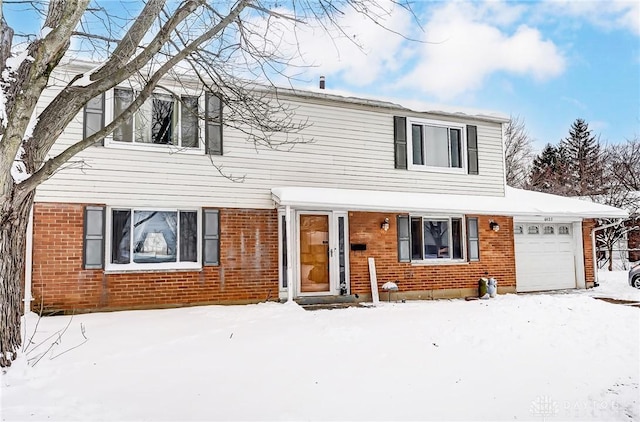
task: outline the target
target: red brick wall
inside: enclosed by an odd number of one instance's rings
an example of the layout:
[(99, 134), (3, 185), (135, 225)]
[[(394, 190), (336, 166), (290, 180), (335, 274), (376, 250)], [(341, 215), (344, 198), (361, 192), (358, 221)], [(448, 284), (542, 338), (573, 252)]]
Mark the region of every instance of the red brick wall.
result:
[[(370, 293), (371, 289), (369, 280), (368, 257), (374, 257), (379, 288), (387, 281), (397, 281), (400, 291), (445, 289), (476, 288), (478, 280), (487, 272), (498, 280), (498, 286), (515, 286), (515, 262), (512, 218), (506, 217), (494, 217), (478, 216), (480, 247), (480, 261), (460, 264), (420, 265), (398, 262), (396, 214), (384, 213), (349, 212), (350, 243), (363, 243), (367, 245), (366, 251), (350, 251), (351, 292), (361, 294)], [(391, 223), (389, 231), (385, 232), (380, 229), (380, 223), (387, 217)], [(488, 221), (492, 219), (499, 223), (501, 229), (497, 232), (490, 230)]]
[[(220, 266), (206, 267), (201, 271), (165, 271), (106, 273), (102, 270), (86, 270), (82, 268), (83, 205), (37, 203), (34, 208), (34, 235), (32, 287), (34, 298), (32, 309), (38, 312), (42, 303), (45, 312), (142, 308), (213, 303), (235, 303), (252, 302), (278, 299), (278, 265), (277, 212), (273, 210), (220, 209)], [(385, 281), (397, 281), (402, 292), (447, 289), (476, 288), (478, 279), (486, 273), (497, 278), (499, 286), (516, 288), (513, 224), (511, 217), (495, 217), (478, 216), (480, 244), (480, 261), (460, 264), (420, 265), (398, 262), (396, 213), (349, 212), (349, 242), (367, 244), (367, 251), (350, 251), (350, 270), (351, 292), (355, 294), (370, 294), (368, 257), (375, 257), (379, 289)], [(590, 220), (583, 223), (586, 281), (591, 284), (594, 280), (590, 232), (595, 223)], [(381, 231), (379, 224), (387, 217), (391, 222), (388, 232)], [(500, 232), (495, 232), (489, 229), (489, 220), (494, 220), (500, 224)]]
[[(632, 220), (627, 223), (630, 227), (636, 227), (632, 230), (628, 233), (628, 249), (640, 249), (640, 217)], [(640, 250), (634, 251), (629, 251), (629, 261), (634, 262), (640, 261)]]
[(35, 311), (40, 310), (41, 302), (46, 312), (158, 307), (163, 306), (175, 306), (204, 303), (226, 303), (259, 301), (278, 298), (277, 215), (276, 210), (250, 210), (220, 209), (220, 237), (221, 265), (216, 267), (206, 267), (201, 271), (169, 271), (106, 273), (102, 270), (86, 270), (82, 269), (83, 219), (84, 204), (59, 204), (37, 203), (34, 208), (33, 289), (34, 301), (31, 308)]

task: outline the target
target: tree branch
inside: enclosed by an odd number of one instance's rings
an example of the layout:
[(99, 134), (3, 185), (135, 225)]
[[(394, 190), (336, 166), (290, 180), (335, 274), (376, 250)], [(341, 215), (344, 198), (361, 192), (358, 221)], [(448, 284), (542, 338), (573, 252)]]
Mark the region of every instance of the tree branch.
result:
[[(23, 140), (37, 102), (46, 86), (51, 72), (57, 65), (67, 50), (71, 33), (77, 25), (84, 11), (88, 4), (89, 0), (53, 0), (50, 4), (47, 18), (44, 23), (55, 25), (52, 30), (43, 38), (32, 43), (27, 50), (27, 54), (15, 73), (9, 76), (15, 78), (16, 82), (9, 85), (9, 90), (5, 93), (6, 97), (11, 99), (6, 108), (8, 123), (0, 145), (0, 169), (10, 169)], [(10, 171), (1, 171), (0, 176), (0, 198), (5, 195), (10, 184)], [(33, 170), (27, 161), (27, 171)]]
[(147, 33), (152, 24), (156, 20), (165, 4), (165, 0), (151, 0), (146, 2), (144, 7), (133, 24), (119, 43), (108, 62), (99, 70), (91, 76), (91, 80), (97, 80), (105, 77), (117, 69), (123, 66), (135, 52), (143, 38)]
[(84, 32), (77, 31), (73, 31), (71, 35), (74, 36), (78, 36), (87, 38), (96, 39), (108, 42), (118, 43), (122, 41), (120, 40), (104, 36), (103, 36), (96, 34), (92, 34)]
[(131, 116), (144, 102), (151, 94), (163, 76), (177, 64), (194, 52), (201, 44), (209, 40), (236, 19), (252, 0), (241, 0), (229, 14), (211, 29), (203, 34), (167, 61), (153, 74), (137, 97), (125, 111), (99, 132), (69, 147), (55, 157), (45, 162), (43, 166), (30, 177), (17, 187), (23, 196), (34, 190), (40, 184), (49, 178), (66, 162), (79, 152), (103, 139)]

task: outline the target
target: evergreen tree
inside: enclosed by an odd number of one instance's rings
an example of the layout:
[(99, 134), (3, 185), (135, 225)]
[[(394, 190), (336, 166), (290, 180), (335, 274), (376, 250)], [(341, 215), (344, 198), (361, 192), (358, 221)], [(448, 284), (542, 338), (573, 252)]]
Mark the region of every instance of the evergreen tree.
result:
[(571, 196), (579, 196), (596, 195), (602, 193), (602, 186), (603, 162), (600, 145), (598, 140), (590, 131), (587, 124), (584, 120), (579, 118), (572, 124), (568, 137), (561, 141), (560, 145), (564, 150), (567, 163), (567, 180), (569, 183), (569, 188), (567, 194)]
[(568, 189), (567, 176), (567, 161), (565, 151), (562, 145), (556, 147), (552, 144), (548, 143), (539, 155), (534, 158), (527, 188), (532, 190), (549, 193), (565, 195)]

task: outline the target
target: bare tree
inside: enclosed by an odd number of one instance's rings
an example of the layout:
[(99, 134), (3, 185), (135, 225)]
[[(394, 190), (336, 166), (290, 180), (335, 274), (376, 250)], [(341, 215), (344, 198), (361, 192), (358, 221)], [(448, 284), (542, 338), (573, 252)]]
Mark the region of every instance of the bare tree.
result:
[[(298, 132), (306, 123), (295, 119), (294, 111), (278, 101), (277, 91), (256, 90), (253, 81), (265, 83), (285, 69), (296, 52), (296, 29), (310, 23), (345, 34), (336, 19), (348, 11), (356, 11), (382, 27), (391, 4), (382, 5), (374, 0), (288, 0), (284, 2), (264, 3), (257, 0), (232, 0), (228, 3), (199, 0), (133, 2), (136, 11), (115, 11), (113, 2), (95, 3), (85, 0), (11, 1), (2, 4), (18, 3), (45, 18), (39, 35), (20, 34), (22, 51), (14, 45), (15, 33), (2, 17), (0, 40), (1, 99), (0, 130), (0, 366), (10, 365), (20, 344), (21, 291), (28, 217), (37, 187), (66, 165), (79, 152), (101, 141), (121, 125), (133, 118), (135, 112), (160, 88), (178, 99), (167, 79), (183, 81), (185, 73), (190, 73), (202, 89), (220, 95), (225, 110), (224, 123), (239, 129), (258, 146), (276, 148), (282, 143), (294, 140), (272, 135)], [(53, 145), (72, 120), (90, 100), (119, 85), (132, 80), (137, 84), (131, 102), (103, 127), (54, 156), (50, 155)], [(74, 58), (73, 52), (100, 62), (93, 70), (73, 76), (41, 112), (35, 114), (36, 105), (60, 64)], [(20, 20), (23, 25), (26, 15), (23, 11)], [(408, 10), (407, 4), (393, 3)]]
[(532, 139), (527, 132), (524, 119), (517, 116), (511, 116), (509, 121), (506, 125), (504, 130), (505, 148), (505, 168), (507, 185), (519, 188), (523, 188), (526, 186), (531, 170), (533, 156)]
[(624, 143), (613, 145), (608, 148), (606, 158), (608, 166), (608, 170), (618, 185), (622, 188), (628, 191), (640, 191), (640, 139), (636, 137)]
[[(624, 143), (611, 145), (604, 151), (604, 181), (605, 193), (591, 197), (596, 201), (627, 210), (630, 215), (628, 219), (617, 224), (597, 232), (596, 241), (599, 249), (606, 251), (602, 258), (609, 271), (613, 270), (614, 249), (619, 242), (629, 236), (637, 235), (640, 230), (640, 142), (637, 137)], [(598, 222), (601, 227), (617, 223), (613, 219), (603, 219)]]

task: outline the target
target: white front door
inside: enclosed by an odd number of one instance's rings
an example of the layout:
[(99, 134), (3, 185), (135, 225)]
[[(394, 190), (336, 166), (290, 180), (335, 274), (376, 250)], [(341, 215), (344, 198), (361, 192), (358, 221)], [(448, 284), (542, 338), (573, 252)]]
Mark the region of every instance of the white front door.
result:
[(323, 295), (337, 295), (349, 293), (348, 270), (348, 239), (347, 216), (346, 212), (332, 212), (298, 211), (297, 216), (297, 265), (296, 284), (298, 295), (304, 296)]

